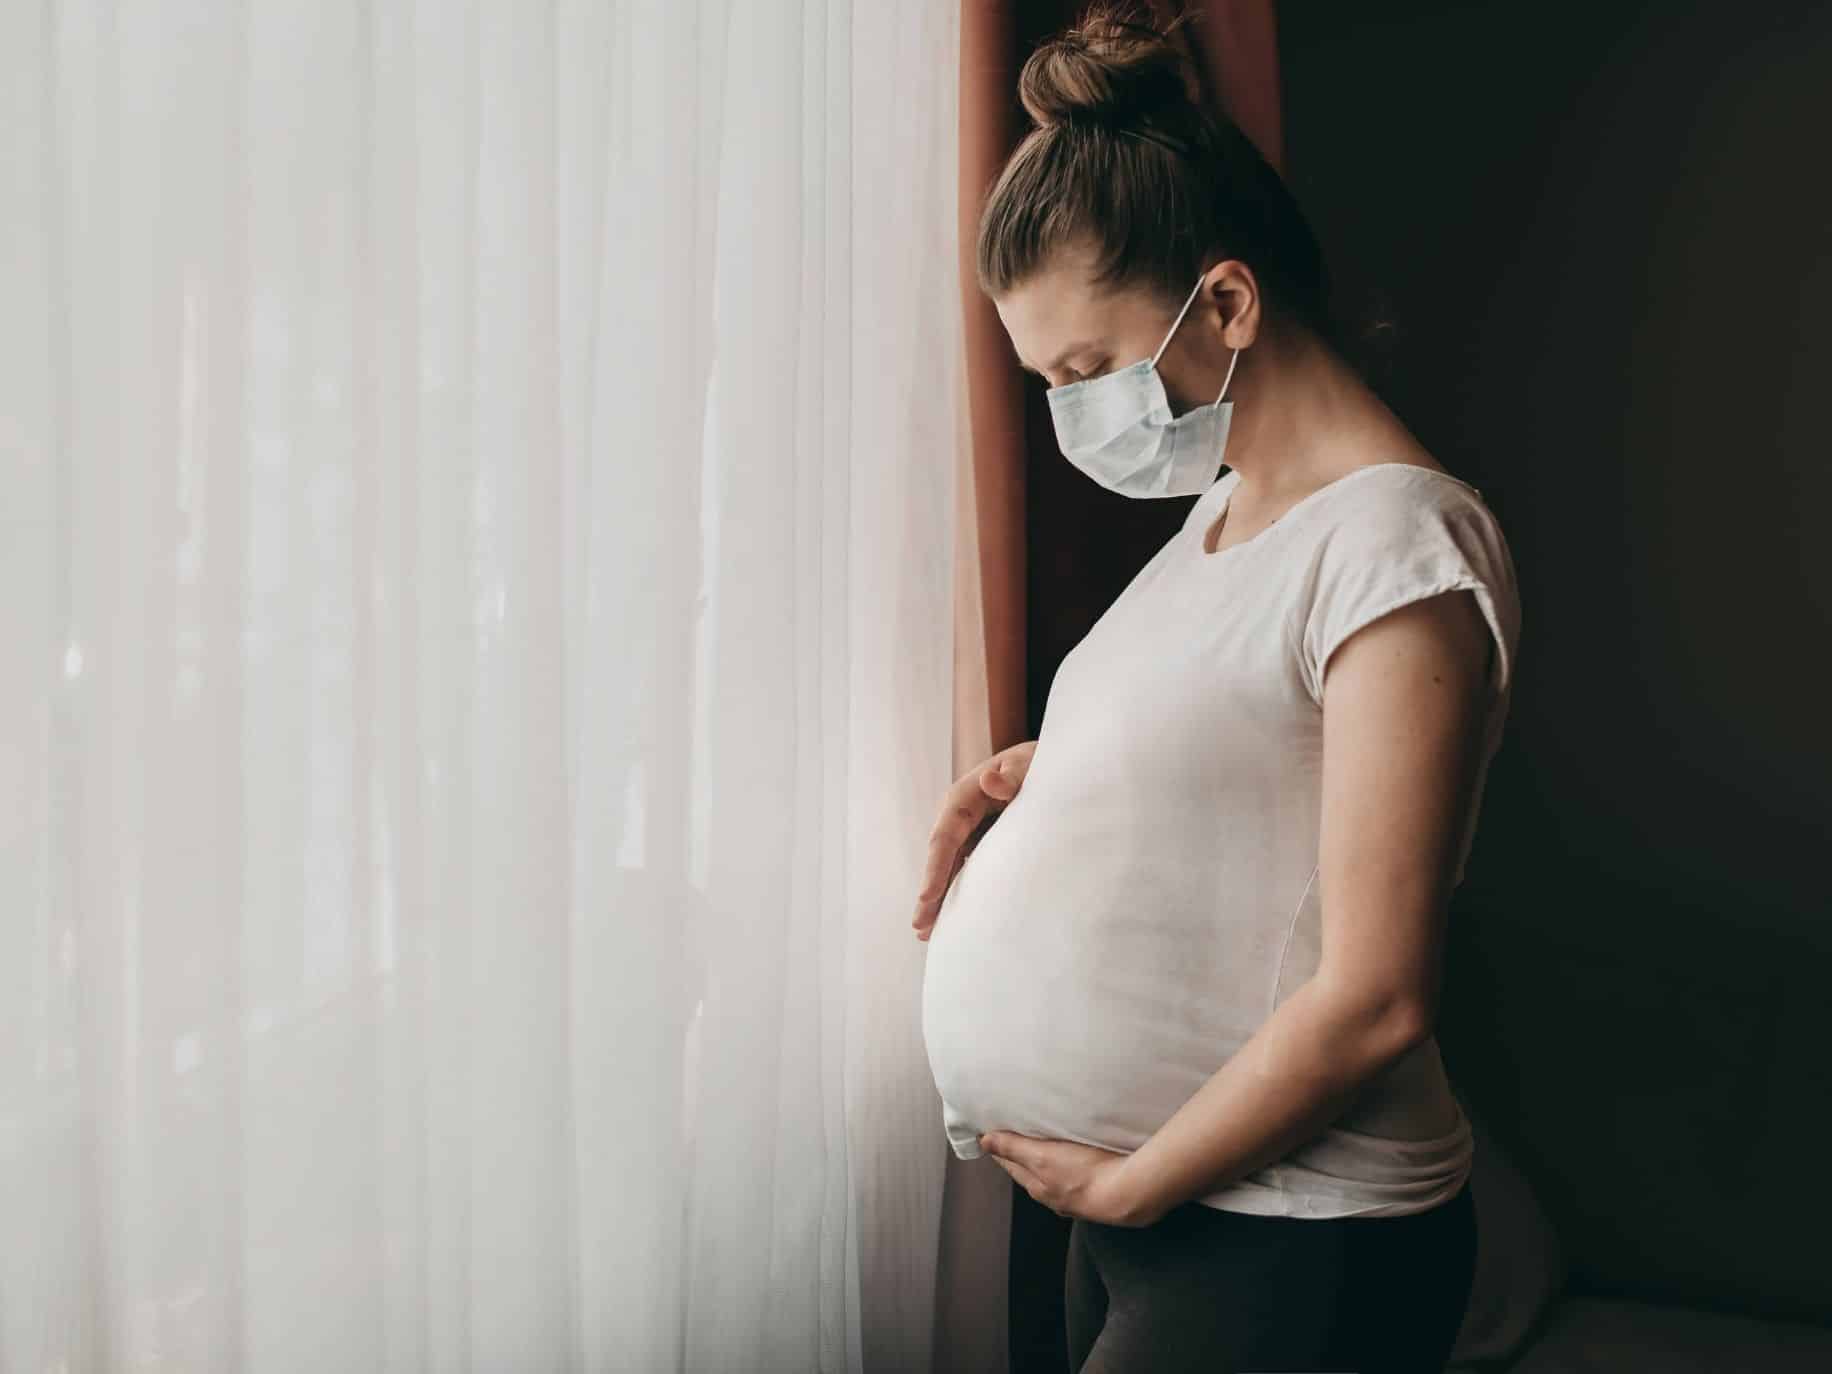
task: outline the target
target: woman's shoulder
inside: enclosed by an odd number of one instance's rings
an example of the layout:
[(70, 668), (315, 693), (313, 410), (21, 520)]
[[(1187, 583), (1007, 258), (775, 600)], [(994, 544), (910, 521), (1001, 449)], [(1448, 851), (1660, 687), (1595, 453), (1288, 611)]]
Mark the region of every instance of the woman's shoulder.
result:
[(1501, 526), (1475, 486), (1438, 468), (1398, 462), (1369, 465), (1338, 481), (1341, 498), (1322, 514), (1305, 571), (1306, 597), (1301, 598), (1305, 641), (1319, 695), (1322, 667), (1334, 645), (1362, 624), (1408, 602), (1460, 587), (1474, 591), (1502, 646), (1505, 683), (1521, 618), (1518, 584), (1513, 559)]
[(1368, 464), (1352, 469), (1336, 482), (1350, 484), (1342, 489), (1353, 495), (1367, 494), (1366, 507), (1378, 509), (1397, 509), (1419, 504), (1434, 505), (1482, 502), (1482, 493), (1478, 487), (1444, 468), (1410, 460), (1388, 460)]
[(1451, 526), (1477, 533), (1485, 542), (1506, 544), (1500, 524), (1477, 486), (1445, 469), (1412, 462), (1390, 461), (1359, 466), (1319, 490), (1317, 517), (1317, 532), (1324, 544), (1337, 543), (1350, 550), (1365, 542), (1384, 548), (1422, 537), (1426, 531)]

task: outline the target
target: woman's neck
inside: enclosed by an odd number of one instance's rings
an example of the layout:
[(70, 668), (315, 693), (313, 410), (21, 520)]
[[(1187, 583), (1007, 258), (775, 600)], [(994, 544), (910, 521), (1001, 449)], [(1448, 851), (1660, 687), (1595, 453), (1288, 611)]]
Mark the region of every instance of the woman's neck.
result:
[(1255, 360), (1258, 346), (1245, 351), (1236, 380), (1240, 399), (1231, 419), (1225, 453), (1228, 467), (1240, 474), (1240, 488), (1250, 506), (1276, 509), (1361, 466), (1378, 461), (1433, 461), (1409, 430), (1348, 363), (1307, 331), (1294, 331), (1261, 341), (1274, 345)]

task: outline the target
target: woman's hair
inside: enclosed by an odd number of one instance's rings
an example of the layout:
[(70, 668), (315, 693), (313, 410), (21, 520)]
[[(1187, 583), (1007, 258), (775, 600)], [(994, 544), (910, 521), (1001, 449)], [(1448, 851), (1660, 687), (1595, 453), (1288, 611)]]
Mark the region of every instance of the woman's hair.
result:
[(1282, 178), (1234, 123), (1193, 98), (1182, 51), (1169, 37), (1194, 11), (1186, 11), (1161, 31), (1105, 0), (1091, 7), (1075, 25), (1034, 50), (1019, 74), (1019, 99), (1036, 125), (1013, 152), (985, 200), (978, 227), (975, 268), (981, 291), (1001, 296), (1045, 267), (1063, 248), (1084, 243), (1094, 251), (1094, 283), (1104, 288), (1144, 287), (1173, 304), (1184, 298), (1211, 250), (1244, 262), (1253, 270), (1270, 314), (1302, 325), (1346, 357), (1349, 353), (1330, 303), (1330, 286), (1319, 243)]

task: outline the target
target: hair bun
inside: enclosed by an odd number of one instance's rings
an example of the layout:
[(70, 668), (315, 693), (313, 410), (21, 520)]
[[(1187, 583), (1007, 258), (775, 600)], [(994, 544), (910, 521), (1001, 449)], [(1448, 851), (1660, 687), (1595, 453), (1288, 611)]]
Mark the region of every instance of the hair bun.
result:
[(1038, 47), (1025, 62), (1019, 77), (1019, 96), (1026, 111), (1039, 127), (1080, 121), (1116, 126), (1135, 124), (1152, 113), (1191, 102), (1181, 52), (1163, 32), (1122, 17), (1108, 6), (1086, 15), (1078, 24)]

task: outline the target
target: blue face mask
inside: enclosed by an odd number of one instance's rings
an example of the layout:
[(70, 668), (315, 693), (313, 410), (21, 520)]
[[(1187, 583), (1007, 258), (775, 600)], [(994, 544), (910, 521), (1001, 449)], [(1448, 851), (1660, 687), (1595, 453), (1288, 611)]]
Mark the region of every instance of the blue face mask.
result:
[(1156, 364), (1204, 282), (1201, 276), (1154, 356), (1110, 374), (1047, 390), (1047, 396), (1059, 445), (1066, 459), (1102, 486), (1131, 498), (1161, 498), (1200, 494), (1212, 485), (1222, 467), (1233, 402), (1223, 402), (1240, 351), (1236, 349), (1217, 401), (1173, 418)]

